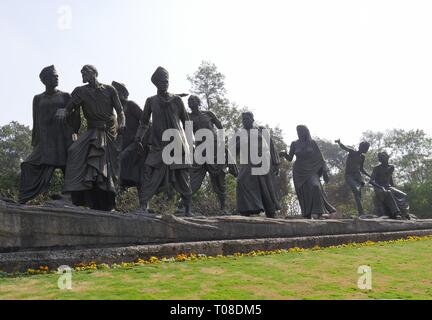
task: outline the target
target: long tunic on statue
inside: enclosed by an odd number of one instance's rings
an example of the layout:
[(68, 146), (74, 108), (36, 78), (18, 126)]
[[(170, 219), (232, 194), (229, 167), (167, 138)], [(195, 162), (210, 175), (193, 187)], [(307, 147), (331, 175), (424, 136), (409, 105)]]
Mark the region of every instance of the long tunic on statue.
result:
[[(264, 175), (252, 175), (252, 168), (262, 166), (258, 165), (252, 164), (250, 156), (251, 134), (249, 129), (248, 132), (248, 148), (249, 152), (248, 157), (248, 164), (239, 164), (239, 173), (237, 179), (237, 210), (242, 214), (247, 215), (265, 212), (273, 213), (276, 211), (281, 209), (279, 201), (279, 192), (277, 189), (276, 177), (274, 173), (274, 168), (280, 164), (280, 158), (271, 138), (270, 139), (270, 145), (267, 146), (270, 153), (270, 169), (268, 173)], [(262, 145), (266, 143), (265, 139), (262, 138), (262, 130), (259, 130), (258, 137), (258, 149), (262, 155), (263, 152)], [(243, 141), (237, 139), (237, 151), (239, 151)]]
[[(122, 106), (117, 93), (113, 87), (108, 85), (100, 84), (96, 89), (88, 85), (77, 87), (72, 93), (72, 97), (67, 107), (67, 114), (73, 110), (82, 108), (84, 116), (87, 121), (87, 131), (80, 135), (79, 139), (69, 148), (64, 187), (64, 192), (82, 192), (96, 189), (109, 194), (110, 198), (114, 197), (116, 191), (115, 187), (117, 178), (119, 149), (116, 140), (117, 123), (114, 109), (119, 114), (123, 112)], [(85, 196), (78, 205), (92, 205), (85, 202)]]
[(314, 140), (306, 141), (297, 140), (292, 143), (289, 152), (289, 159), (296, 155), (296, 160), (293, 166), (293, 177), (295, 188), (302, 213), (305, 217), (309, 217), (313, 214), (321, 215), (335, 212), (336, 210), (328, 201), (322, 186), (320, 179), (324, 170), (328, 170), (321, 152), (318, 146)]
[(58, 122), (55, 117), (57, 110), (65, 108), (70, 99), (70, 94), (61, 91), (57, 91), (53, 94), (49, 94), (43, 93), (35, 96), (33, 102), (33, 118), (32, 141), (33, 150), (30, 155), (21, 165), (20, 201), (26, 202), (47, 189), (53, 173), (56, 168), (64, 169), (66, 165), (67, 153), (68, 148), (72, 143), (72, 134), (77, 132), (79, 127), (79, 114), (75, 113), (71, 114), (70, 123), (63, 125)]
[[(148, 98), (143, 111), (137, 136), (143, 138), (147, 133), (149, 137), (149, 152), (145, 160), (146, 170), (142, 178), (142, 184), (140, 198), (147, 201), (155, 194), (162, 191), (167, 191), (171, 186), (183, 195), (190, 196), (191, 192), (188, 170), (191, 166), (191, 162), (189, 146), (183, 126), (188, 119), (188, 115), (180, 97), (172, 94), (163, 95), (156, 95)], [(171, 141), (163, 141), (163, 133), (169, 129), (174, 129), (177, 134), (177, 141), (181, 146), (183, 160), (179, 163), (165, 164), (162, 157), (163, 150)], [(153, 121), (150, 127), (150, 117)]]
[(138, 147), (135, 142), (135, 138), (143, 111), (141, 109), (135, 102), (128, 100), (124, 106), (124, 110), (126, 121), (126, 130), (118, 137), (121, 142), (120, 167), (119, 175), (121, 186), (126, 187), (139, 186), (140, 182), (141, 170), (143, 167), (144, 158), (137, 149)]

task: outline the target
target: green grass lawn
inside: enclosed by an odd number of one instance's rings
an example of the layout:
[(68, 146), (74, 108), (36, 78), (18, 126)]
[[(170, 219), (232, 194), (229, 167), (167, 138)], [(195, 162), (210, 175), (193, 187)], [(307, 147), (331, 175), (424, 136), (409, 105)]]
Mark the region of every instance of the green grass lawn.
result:
[[(266, 256), (217, 258), (209, 260), (165, 263), (107, 270), (73, 272), (73, 290), (59, 290), (57, 286), (58, 275), (53, 274), (26, 276), (15, 278), (0, 278), (0, 299), (228, 299), (232, 300), (237, 299), (432, 299), (432, 239), (376, 245), (356, 248), (330, 248)], [(370, 265), (372, 269), (373, 290), (361, 290), (357, 288), (357, 281), (360, 276), (357, 272), (359, 265)]]

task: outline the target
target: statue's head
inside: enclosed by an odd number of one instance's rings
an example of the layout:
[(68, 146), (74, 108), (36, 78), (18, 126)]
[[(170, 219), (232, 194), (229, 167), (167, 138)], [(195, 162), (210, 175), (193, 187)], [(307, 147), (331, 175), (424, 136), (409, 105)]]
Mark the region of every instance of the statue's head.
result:
[(309, 129), (304, 125), (299, 125), (296, 127), (298, 138), (301, 141), (308, 141), (312, 140)]
[(367, 153), (368, 152), (370, 147), (370, 143), (366, 141), (364, 141), (359, 144), (359, 152), (363, 153)]
[(165, 93), (168, 91), (169, 85), (169, 74), (167, 70), (162, 67), (158, 67), (154, 73), (151, 78), (152, 83), (156, 86), (159, 92)]
[(252, 112), (243, 112), (242, 115), (242, 119), (243, 127), (246, 129), (251, 129), (253, 128), (254, 120), (254, 116)]
[(122, 102), (127, 100), (129, 96), (129, 93), (125, 85), (125, 84), (114, 81), (113, 80), (112, 85), (117, 91), (119, 96), (119, 98)]
[(389, 157), (388, 153), (384, 151), (385, 152), (379, 152), (378, 155), (378, 161), (383, 164), (388, 164), (390, 156)]
[(83, 83), (88, 83), (94, 81), (98, 76), (98, 72), (96, 68), (92, 65), (86, 65), (81, 69)]
[(195, 95), (190, 95), (189, 99), (188, 100), (188, 104), (189, 108), (193, 111), (198, 111), (200, 106), (201, 106), (201, 101), (199, 97)]
[(41, 72), (39, 76), (41, 81), (45, 86), (53, 88), (57, 87), (59, 82), (58, 81), (58, 75), (54, 65), (50, 65), (52, 66), (45, 67)]

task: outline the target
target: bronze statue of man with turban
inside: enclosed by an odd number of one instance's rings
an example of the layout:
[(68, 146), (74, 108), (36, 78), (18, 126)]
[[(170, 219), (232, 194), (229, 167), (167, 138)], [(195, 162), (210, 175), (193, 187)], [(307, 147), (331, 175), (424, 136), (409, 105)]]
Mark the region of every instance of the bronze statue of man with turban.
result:
[(43, 69), (39, 76), (41, 81), (45, 86), (45, 92), (35, 96), (33, 100), (33, 118), (32, 141), (33, 151), (29, 157), (21, 164), (21, 175), (19, 201), (21, 203), (25, 203), (37, 196), (39, 193), (44, 192), (48, 189), (51, 178), (56, 168), (61, 169), (64, 173), (66, 164), (67, 154), (67, 150), (73, 141), (73, 134), (78, 132), (80, 118), (78, 113), (72, 113), (70, 119), (72, 121), (63, 126), (56, 121), (56, 115), (59, 109), (63, 111), (70, 99), (70, 94), (56, 89), (58, 85), (58, 73), (53, 65)]
[(87, 131), (80, 136), (76, 142), (69, 148), (64, 186), (64, 191), (71, 194), (73, 203), (78, 206), (85, 206), (98, 210), (109, 211), (115, 208), (116, 187), (118, 176), (118, 160), (119, 150), (116, 140), (117, 132), (125, 129), (125, 119), (122, 105), (119, 99), (117, 91), (112, 86), (99, 83), (97, 79), (99, 73), (94, 66), (86, 65), (81, 70), (83, 82), (88, 84), (76, 88), (72, 93), (71, 99), (66, 107), (64, 114), (59, 115), (59, 119), (68, 118), (72, 112), (82, 110), (87, 123)]
[[(167, 70), (159, 66), (150, 79), (157, 88), (157, 95), (148, 98), (145, 105), (136, 139), (137, 143), (143, 143), (143, 137), (147, 135), (150, 129), (150, 149), (145, 162), (145, 171), (142, 177), (142, 182), (139, 196), (140, 200), (140, 211), (145, 214), (149, 214), (148, 207), (148, 202), (156, 193), (163, 192), (169, 192), (173, 189), (180, 193), (185, 207), (185, 215), (191, 215), (191, 190), (189, 174), (190, 163), (175, 163), (169, 164), (165, 163), (162, 156), (163, 150), (170, 142), (168, 141), (163, 141), (163, 135), (166, 130), (173, 129), (177, 130), (179, 136), (184, 138), (182, 145), (182, 151), (184, 155), (189, 151), (184, 149), (188, 146), (184, 129), (188, 116), (183, 101), (179, 96), (168, 93), (169, 81), (169, 75)], [(150, 119), (152, 119), (152, 124), (150, 127)]]

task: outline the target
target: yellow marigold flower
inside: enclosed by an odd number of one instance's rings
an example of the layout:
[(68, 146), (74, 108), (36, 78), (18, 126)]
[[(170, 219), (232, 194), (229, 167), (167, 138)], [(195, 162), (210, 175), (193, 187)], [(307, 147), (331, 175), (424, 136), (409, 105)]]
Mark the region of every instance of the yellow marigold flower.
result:
[(148, 263), (155, 264), (159, 263), (159, 259), (157, 257), (153, 256), (151, 257), (150, 257), (148, 261), (150, 262)]
[(175, 259), (177, 260), (175, 261), (179, 261), (182, 262), (187, 260), (187, 255), (185, 254), (178, 254)]

